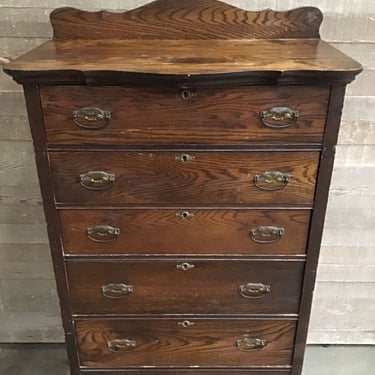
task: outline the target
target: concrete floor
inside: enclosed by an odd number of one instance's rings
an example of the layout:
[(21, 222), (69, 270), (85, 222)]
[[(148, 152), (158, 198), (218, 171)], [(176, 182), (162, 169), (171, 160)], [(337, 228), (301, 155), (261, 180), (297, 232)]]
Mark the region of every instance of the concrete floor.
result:
[[(67, 363), (65, 349), (64, 345), (58, 344), (0, 344), (0, 375), (66, 375), (67, 369)], [(310, 346), (307, 348), (305, 364), (303, 375), (375, 375), (375, 346)]]

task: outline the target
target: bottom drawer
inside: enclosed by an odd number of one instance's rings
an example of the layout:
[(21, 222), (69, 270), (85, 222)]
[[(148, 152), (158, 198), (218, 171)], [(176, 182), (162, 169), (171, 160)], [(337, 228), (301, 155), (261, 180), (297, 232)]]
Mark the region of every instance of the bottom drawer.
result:
[(290, 366), (293, 352), (295, 321), (281, 320), (221, 319), (194, 319), (186, 320), (174, 319), (144, 319), (78, 320), (75, 323), (81, 366), (99, 368), (121, 368), (143, 366), (170, 367), (245, 367)]

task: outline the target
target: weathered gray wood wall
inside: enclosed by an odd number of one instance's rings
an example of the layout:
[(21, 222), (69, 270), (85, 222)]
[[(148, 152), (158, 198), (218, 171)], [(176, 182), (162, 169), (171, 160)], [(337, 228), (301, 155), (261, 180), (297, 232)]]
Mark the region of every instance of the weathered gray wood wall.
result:
[[(375, 0), (344, 0), (340, 1), (324, 0), (245, 0), (241, 1), (229, 0), (233, 4), (248, 9), (276, 8), (284, 9), (306, 5), (319, 6), (325, 14), (322, 35), (339, 49), (353, 56), (363, 63), (366, 71), (348, 89), (331, 193), (321, 256), (309, 339), (309, 343), (375, 344), (375, 229), (375, 18)], [(0, 72), (0, 342), (62, 342), (62, 333), (44, 220), (32, 149), (21, 88)], [(91, 0), (64, 1), (58, 0), (0, 0), (0, 62), (4, 62), (27, 51), (40, 44), (52, 34), (47, 19), (52, 8), (63, 6), (73, 6), (88, 9), (129, 9), (149, 1)]]

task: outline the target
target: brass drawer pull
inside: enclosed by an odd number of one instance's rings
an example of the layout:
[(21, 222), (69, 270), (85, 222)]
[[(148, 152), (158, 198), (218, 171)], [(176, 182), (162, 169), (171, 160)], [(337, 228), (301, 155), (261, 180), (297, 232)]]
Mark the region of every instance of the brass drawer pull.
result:
[(197, 97), (197, 92), (194, 90), (189, 89), (187, 88), (183, 88), (180, 92), (175, 95), (183, 100), (187, 101), (193, 99), (196, 95)]
[(178, 324), (178, 325), (183, 327), (186, 328), (190, 327), (195, 325), (195, 323), (188, 320), (185, 320), (181, 322), (176, 323)]
[(265, 296), (270, 293), (271, 289), (270, 285), (265, 285), (261, 283), (246, 283), (248, 284), (240, 285), (239, 288), (239, 292), (242, 297), (247, 298), (260, 298)]
[(253, 242), (260, 244), (269, 244), (277, 242), (283, 237), (284, 233), (284, 228), (280, 228), (272, 226), (260, 226), (258, 227), (250, 230), (250, 237)]
[(179, 162), (186, 163), (190, 162), (194, 160), (195, 160), (195, 156), (193, 156), (186, 154), (182, 154), (180, 155), (175, 157), (175, 160)]
[(262, 173), (255, 175), (254, 180), (255, 186), (262, 190), (269, 191), (276, 191), (285, 188), (289, 181), (290, 176), (279, 171), (266, 171)]
[(261, 111), (260, 113), (260, 117), (264, 125), (268, 127), (278, 129), (287, 128), (293, 126), (297, 121), (299, 116), (299, 112), (297, 110), (293, 110), (287, 107), (273, 107), (273, 108)]
[(195, 265), (187, 263), (183, 263), (181, 264), (177, 264), (176, 267), (178, 269), (185, 271), (191, 270), (195, 268)]
[(196, 215), (193, 213), (191, 213), (187, 211), (183, 211), (183, 212), (176, 213), (176, 217), (181, 218), (179, 219), (185, 220), (193, 218)]
[(237, 340), (236, 343), (237, 349), (241, 351), (247, 351), (260, 350), (264, 348), (267, 344), (266, 340), (262, 340), (262, 339), (251, 337), (248, 335), (244, 335), (242, 338)]
[(111, 112), (102, 110), (96, 107), (84, 107), (77, 110), (73, 111), (73, 122), (79, 127), (86, 129), (95, 130), (104, 128), (108, 125), (111, 118)]
[(109, 350), (113, 352), (124, 351), (131, 349), (136, 347), (137, 344), (135, 340), (127, 339), (115, 339), (113, 340), (107, 341), (107, 345)]
[(105, 190), (111, 187), (115, 180), (115, 174), (109, 173), (102, 171), (90, 171), (80, 175), (80, 185), (89, 190)]
[(118, 237), (120, 233), (120, 228), (117, 228), (109, 226), (101, 225), (96, 226), (87, 228), (87, 235), (90, 240), (96, 242), (101, 243), (105, 243), (114, 242)]
[(134, 286), (120, 283), (111, 283), (109, 284), (101, 287), (102, 293), (105, 297), (113, 299), (121, 299), (126, 297), (130, 295), (133, 291), (133, 287)]

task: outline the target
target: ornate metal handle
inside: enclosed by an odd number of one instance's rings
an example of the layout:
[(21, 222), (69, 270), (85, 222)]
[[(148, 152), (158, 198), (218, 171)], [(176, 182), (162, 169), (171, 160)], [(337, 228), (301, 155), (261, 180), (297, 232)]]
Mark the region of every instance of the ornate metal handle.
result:
[(126, 297), (130, 295), (133, 291), (133, 287), (134, 286), (125, 284), (119, 283), (111, 283), (101, 287), (102, 293), (105, 297), (113, 299), (121, 299)]
[(297, 110), (293, 110), (287, 107), (273, 107), (273, 108), (261, 111), (260, 113), (260, 117), (264, 125), (271, 128), (277, 128), (275, 129), (286, 128), (293, 126), (297, 121), (299, 116), (299, 112)]
[(185, 220), (193, 218), (196, 215), (193, 213), (191, 213), (187, 211), (183, 211), (183, 212), (176, 213), (176, 217), (181, 218), (179, 219)]
[(108, 341), (107, 340), (107, 345), (109, 350), (115, 352), (121, 351), (125, 351), (136, 347), (137, 343), (136, 344), (136, 340), (128, 339), (116, 339)]
[(190, 100), (197, 96), (197, 92), (194, 90), (192, 90), (187, 88), (183, 88), (180, 92), (175, 95), (183, 100)]
[(182, 154), (180, 155), (175, 157), (175, 160), (179, 162), (185, 163), (190, 162), (194, 160), (195, 160), (195, 156), (193, 156), (186, 154)]
[(272, 226), (260, 226), (258, 227), (250, 230), (250, 237), (253, 242), (260, 244), (269, 244), (277, 242), (283, 237), (284, 232), (284, 228), (280, 228)]
[(246, 283), (248, 284), (240, 285), (239, 288), (239, 292), (242, 297), (247, 298), (260, 298), (270, 293), (271, 289), (270, 285), (265, 285), (261, 283)]
[(237, 349), (241, 351), (247, 351), (260, 350), (264, 348), (267, 344), (266, 340), (262, 340), (262, 339), (251, 337), (248, 335), (244, 335), (242, 338), (237, 340), (236, 343)]
[(271, 191), (281, 190), (281, 189), (285, 188), (289, 181), (290, 176), (279, 171), (265, 171), (264, 173), (258, 174), (254, 176), (254, 182), (255, 186), (262, 190)]
[(195, 265), (187, 263), (183, 263), (181, 264), (177, 264), (176, 267), (178, 269), (185, 271), (191, 270), (195, 268)]
[(86, 129), (91, 129), (93, 130), (105, 128), (108, 125), (111, 118), (111, 111), (105, 111), (95, 107), (84, 107), (80, 109), (73, 111), (73, 122), (79, 127)]
[(185, 320), (177, 323), (178, 325), (183, 327), (186, 328), (190, 327), (195, 325), (195, 323), (188, 320)]
[(105, 243), (114, 242), (118, 237), (120, 233), (120, 228), (116, 228), (111, 226), (99, 225), (97, 226), (87, 228), (87, 235), (90, 240), (96, 242), (101, 243)]
[(80, 185), (89, 190), (105, 190), (111, 187), (115, 180), (115, 174), (109, 173), (102, 171), (90, 171), (80, 175)]

